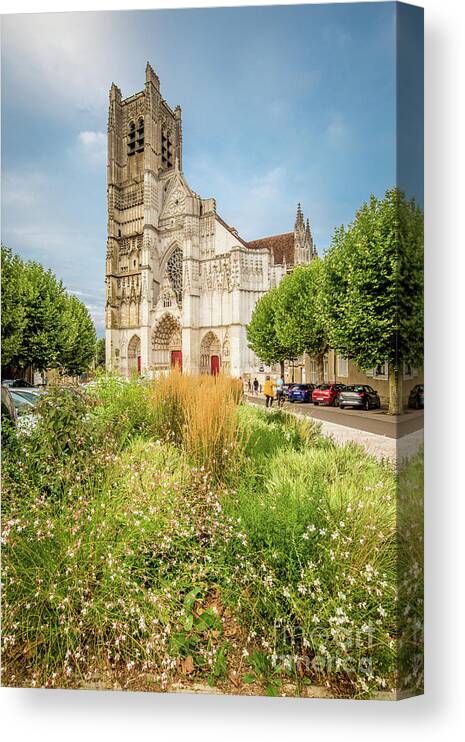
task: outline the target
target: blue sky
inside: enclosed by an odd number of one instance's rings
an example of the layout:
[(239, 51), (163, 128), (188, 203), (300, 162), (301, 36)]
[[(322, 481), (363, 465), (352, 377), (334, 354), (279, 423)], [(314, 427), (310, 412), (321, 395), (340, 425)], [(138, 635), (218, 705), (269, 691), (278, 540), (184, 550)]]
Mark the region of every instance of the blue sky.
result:
[(10, 248), (51, 268), (88, 305), (101, 334), (103, 323), (106, 222), (106, 123), (109, 86), (114, 80), (125, 97), (143, 88), (147, 59), (160, 76), (162, 94), (171, 106), (182, 106), (184, 134), (184, 173), (191, 187), (204, 197), (216, 196), (218, 212), (248, 240), (292, 229), (298, 200), (309, 218), (320, 255), (329, 244), (335, 227), (351, 220), (357, 207), (373, 193), (380, 195), (395, 182), (395, 7), (394, 3), (290, 6), (187, 10), (20, 15), (2, 18), (2, 239)]

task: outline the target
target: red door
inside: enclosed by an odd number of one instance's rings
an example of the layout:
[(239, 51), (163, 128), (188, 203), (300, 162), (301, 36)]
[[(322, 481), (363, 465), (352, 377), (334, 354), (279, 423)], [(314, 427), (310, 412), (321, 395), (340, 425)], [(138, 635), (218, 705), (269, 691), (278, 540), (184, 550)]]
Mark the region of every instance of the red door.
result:
[(141, 355), (137, 356), (137, 371), (139, 375), (141, 372)]
[(218, 355), (212, 355), (211, 358), (211, 374), (215, 376), (219, 374), (220, 366), (220, 360)]
[(171, 354), (171, 366), (173, 367), (177, 366), (181, 372), (182, 370), (182, 351), (172, 351)]

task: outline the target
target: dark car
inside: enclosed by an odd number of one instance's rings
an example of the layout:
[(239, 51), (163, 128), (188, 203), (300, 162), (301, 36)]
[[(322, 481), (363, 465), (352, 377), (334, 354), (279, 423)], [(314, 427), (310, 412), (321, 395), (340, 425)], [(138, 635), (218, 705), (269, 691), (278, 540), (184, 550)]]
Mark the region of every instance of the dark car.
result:
[(313, 384), (299, 383), (301, 384), (292, 384), (287, 394), (289, 402), (293, 403), (298, 402), (303, 402), (303, 403), (312, 401), (312, 393), (315, 387)]
[(34, 388), (34, 385), (22, 378), (20, 379), (5, 379), (1, 381), (2, 386), (13, 388)]
[(314, 405), (325, 404), (333, 406), (337, 406), (339, 394), (342, 390), (346, 388), (344, 384), (336, 383), (323, 383), (314, 388), (312, 395), (312, 400)]
[(284, 383), (282, 387), (283, 392), (286, 398), (289, 398), (289, 394), (291, 390), (295, 385), (295, 383)]
[(339, 394), (339, 407), (342, 409), (348, 407), (353, 407), (368, 410), (374, 408), (380, 408), (381, 404), (379, 395), (370, 385), (352, 385), (344, 388)]
[(412, 389), (409, 395), (408, 404), (409, 408), (420, 409), (424, 408), (424, 384), (416, 384)]

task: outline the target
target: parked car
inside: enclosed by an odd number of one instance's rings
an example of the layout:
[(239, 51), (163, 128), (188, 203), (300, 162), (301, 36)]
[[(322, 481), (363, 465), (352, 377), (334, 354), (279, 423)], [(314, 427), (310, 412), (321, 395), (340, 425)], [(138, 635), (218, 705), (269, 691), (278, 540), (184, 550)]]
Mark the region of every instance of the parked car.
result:
[(39, 399), (32, 401), (28, 399), (24, 396), (24, 393), (10, 388), (9, 390), (11, 398), (18, 414), (22, 414), (24, 413), (31, 412), (37, 403)]
[(2, 386), (14, 388), (34, 388), (34, 385), (22, 378), (18, 379), (5, 379), (1, 381)]
[(333, 406), (337, 406), (338, 397), (341, 390), (345, 389), (345, 385), (338, 383), (323, 383), (314, 388), (312, 395), (312, 400), (314, 405), (324, 404)]
[(416, 384), (412, 389), (409, 395), (408, 404), (409, 408), (420, 409), (424, 408), (424, 384)]
[(353, 407), (368, 410), (372, 408), (380, 408), (381, 404), (380, 398), (377, 392), (370, 385), (354, 385), (346, 387), (340, 391), (338, 403), (340, 408)]
[(295, 383), (284, 383), (282, 387), (285, 397), (289, 399), (289, 394), (291, 390), (295, 385)]
[(23, 398), (35, 406), (39, 401), (42, 395), (41, 391), (33, 389), (24, 389), (10, 388), (11, 395), (19, 396)]
[(312, 393), (315, 387), (314, 384), (301, 383), (299, 384), (292, 384), (288, 392), (288, 398), (289, 402), (293, 403), (298, 402), (312, 402)]

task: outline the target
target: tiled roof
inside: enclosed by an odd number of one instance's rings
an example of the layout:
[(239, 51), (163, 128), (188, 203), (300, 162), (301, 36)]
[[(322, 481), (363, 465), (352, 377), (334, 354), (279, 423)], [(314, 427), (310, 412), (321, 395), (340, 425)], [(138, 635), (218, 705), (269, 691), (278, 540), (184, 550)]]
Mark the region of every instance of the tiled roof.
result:
[(294, 264), (294, 233), (291, 232), (270, 236), (249, 242), (248, 247), (254, 249), (266, 248), (273, 254), (275, 264), (283, 264), (284, 262), (289, 266)]

